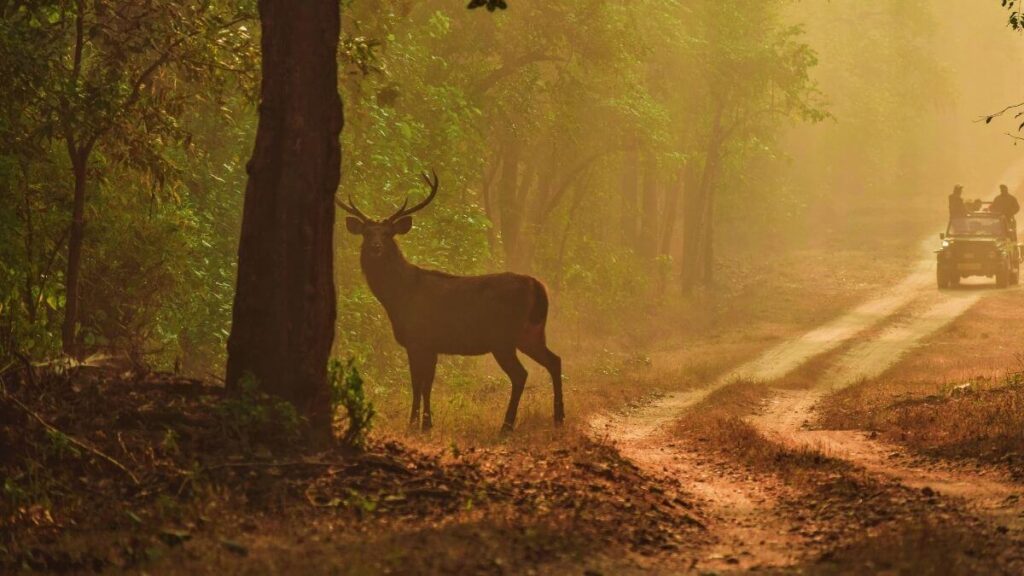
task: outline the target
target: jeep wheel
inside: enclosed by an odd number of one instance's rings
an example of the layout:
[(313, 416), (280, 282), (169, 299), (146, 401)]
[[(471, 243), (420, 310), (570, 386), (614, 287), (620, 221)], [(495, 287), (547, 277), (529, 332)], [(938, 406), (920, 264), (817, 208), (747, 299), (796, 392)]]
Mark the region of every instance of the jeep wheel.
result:
[(1008, 266), (1004, 264), (1004, 265), (996, 274), (996, 286), (999, 288), (1005, 288), (1009, 285), (1010, 279), (1011, 274)]
[(950, 283), (948, 274), (945, 269), (946, 267), (939, 263), (937, 266), (937, 270), (936, 274), (937, 280), (937, 285), (940, 290), (948, 288)]

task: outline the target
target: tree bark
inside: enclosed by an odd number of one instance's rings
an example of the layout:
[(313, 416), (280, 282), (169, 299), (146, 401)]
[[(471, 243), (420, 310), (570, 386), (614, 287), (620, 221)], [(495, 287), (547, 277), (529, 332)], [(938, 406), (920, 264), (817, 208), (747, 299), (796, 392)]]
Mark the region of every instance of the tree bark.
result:
[(80, 294), (79, 290), (85, 221), (84, 212), (87, 178), (88, 151), (77, 150), (72, 143), (68, 143), (70, 159), (72, 163), (74, 181), (72, 219), (68, 239), (68, 254), (65, 281), (65, 311), (62, 328), (62, 347), (65, 354), (76, 358), (78, 353), (77, 338), (77, 328), (80, 310)]
[(247, 167), (249, 177), (245, 194), (232, 327), (228, 342), (227, 387), (237, 392), (241, 378), (251, 373), (260, 389), (289, 401), (309, 420), (315, 441), (329, 438), (331, 421), (329, 388), (326, 371), (334, 333), (336, 302), (333, 269), (334, 196), (339, 183), (341, 154), (339, 137), (343, 124), (342, 105), (338, 90), (336, 53), (340, 29), (340, 4), (335, 0), (259, 0), (262, 35), (262, 80), (258, 127), (253, 155)]

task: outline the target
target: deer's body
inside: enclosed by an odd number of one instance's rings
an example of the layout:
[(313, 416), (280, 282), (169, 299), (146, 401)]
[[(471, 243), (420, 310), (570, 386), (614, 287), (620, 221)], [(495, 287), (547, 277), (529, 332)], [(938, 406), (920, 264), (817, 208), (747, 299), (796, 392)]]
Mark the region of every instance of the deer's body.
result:
[[(363, 270), (373, 294), (384, 306), (391, 322), (395, 338), (402, 347), (444, 354), (463, 355), (482, 355), (516, 343), (514, 336), (528, 327), (530, 314), (536, 303), (546, 307), (546, 296), (541, 285), (533, 278), (509, 273), (480, 276), (462, 277), (416, 267), (397, 254), (393, 262), (363, 262)], [(546, 319), (546, 311), (540, 321)]]
[(422, 428), (431, 428), (430, 396), (438, 354), (475, 355), (492, 354), (512, 381), (512, 392), (503, 427), (507, 430), (512, 428), (527, 375), (517, 356), (518, 349), (545, 367), (551, 376), (554, 390), (555, 422), (560, 423), (564, 417), (561, 386), (561, 359), (546, 347), (545, 330), (548, 308), (548, 297), (543, 284), (529, 276), (507, 273), (478, 276), (459, 276), (420, 268), (406, 261), (394, 239), (394, 234), (405, 234), (411, 227), (411, 213), (423, 207), (433, 199), (438, 184), (434, 179), (430, 198), (408, 212), (404, 209), (382, 222), (371, 221), (353, 206), (340, 205), (357, 217), (347, 219), (349, 231), (363, 236), (360, 261), (363, 271), (372, 292), (386, 309), (396, 339), (408, 352), (413, 390), (412, 424), (419, 423), (421, 402), (423, 410)]

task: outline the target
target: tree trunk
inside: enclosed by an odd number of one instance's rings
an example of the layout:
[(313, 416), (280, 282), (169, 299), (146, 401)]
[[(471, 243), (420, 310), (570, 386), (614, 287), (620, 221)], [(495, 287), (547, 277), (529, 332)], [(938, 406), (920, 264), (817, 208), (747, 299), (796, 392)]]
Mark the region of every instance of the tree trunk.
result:
[(658, 232), (659, 209), (658, 194), (658, 178), (656, 162), (652, 154), (646, 154), (644, 158), (644, 169), (639, 241), (639, 254), (644, 258), (653, 260), (657, 255), (659, 241)]
[(634, 250), (638, 250), (638, 196), (639, 162), (637, 149), (633, 146), (624, 153), (620, 189), (621, 195), (620, 220), (623, 244)]
[(690, 294), (695, 288), (708, 284), (712, 279), (713, 265), (713, 192), (716, 182), (726, 135), (722, 125), (723, 108), (719, 107), (716, 112), (709, 136), (699, 186), (695, 189), (689, 185), (684, 192), (684, 235), (683, 258), (681, 264), (681, 286), (684, 294)]
[(713, 138), (711, 145), (707, 152), (699, 185), (695, 187), (688, 187), (684, 192), (684, 237), (683, 256), (681, 264), (681, 277), (683, 293), (689, 294), (697, 287), (705, 285), (710, 280), (710, 271), (713, 263), (710, 259), (712, 255), (711, 246), (713, 236), (711, 220), (713, 216), (713, 188), (717, 174), (720, 152), (717, 138)]
[(65, 354), (76, 358), (78, 353), (77, 338), (77, 330), (80, 308), (80, 297), (79, 290), (83, 240), (84, 242), (84, 211), (87, 177), (88, 151), (77, 150), (73, 144), (69, 143), (69, 154), (71, 158), (74, 180), (72, 219), (68, 239), (68, 254), (65, 281), (65, 311), (62, 328), (62, 347)]
[(520, 234), (523, 223), (523, 205), (533, 178), (533, 172), (530, 168), (520, 179), (521, 145), (515, 140), (509, 142), (502, 163), (497, 202), (500, 210), (500, 224), (502, 245), (505, 257), (505, 264), (507, 269), (517, 269), (520, 264)]
[(309, 420), (315, 441), (327, 440), (331, 431), (330, 393), (326, 372), (337, 317), (333, 269), (334, 196), (339, 183), (341, 154), (339, 136), (344, 122), (338, 87), (336, 54), (340, 28), (340, 4), (335, 0), (259, 0), (262, 35), (262, 80), (258, 127), (253, 155), (247, 167), (249, 178), (245, 193), (232, 328), (228, 342), (227, 387), (236, 392), (243, 377), (252, 374), (260, 389), (290, 401)]
[(666, 190), (665, 197), (664, 224), (663, 222), (659, 250), (659, 255), (666, 256), (671, 254), (673, 241), (679, 215), (679, 201), (684, 189), (687, 185), (687, 175), (689, 171), (688, 165), (676, 175)]
[(684, 223), (680, 277), (683, 294), (690, 294), (701, 282), (700, 274), (702, 268), (699, 261), (701, 256), (700, 245), (703, 234), (702, 220), (705, 211), (704, 207), (703, 186), (685, 186), (683, 197)]
[(496, 230), (496, 226), (498, 221), (498, 216), (494, 207), (494, 201), (492, 191), (493, 184), (500, 167), (501, 162), (500, 157), (494, 159), (489, 167), (484, 168), (481, 180), (481, 201), (485, 213), (491, 224), (487, 228), (487, 238), (490, 252), (492, 256), (496, 256), (498, 248), (498, 239)]
[(705, 193), (704, 200), (703, 233), (701, 241), (702, 254), (701, 255), (701, 261), (703, 265), (702, 278), (702, 285), (707, 287), (714, 285), (714, 233), (715, 181), (713, 177)]

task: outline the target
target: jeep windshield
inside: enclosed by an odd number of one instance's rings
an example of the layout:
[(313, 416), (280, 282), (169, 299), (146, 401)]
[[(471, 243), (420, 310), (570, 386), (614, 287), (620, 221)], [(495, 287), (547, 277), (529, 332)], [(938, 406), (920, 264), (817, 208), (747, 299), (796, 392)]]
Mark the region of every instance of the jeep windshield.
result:
[(968, 236), (975, 237), (979, 236), (1002, 237), (1006, 235), (1006, 227), (1001, 217), (995, 216), (975, 216), (971, 216), (955, 218), (950, 220), (947, 232), (948, 236)]

